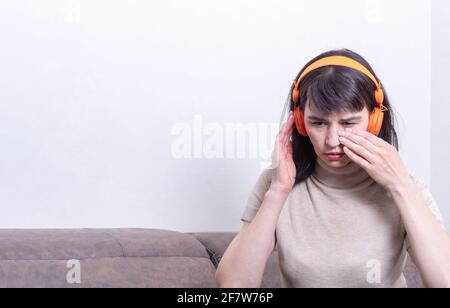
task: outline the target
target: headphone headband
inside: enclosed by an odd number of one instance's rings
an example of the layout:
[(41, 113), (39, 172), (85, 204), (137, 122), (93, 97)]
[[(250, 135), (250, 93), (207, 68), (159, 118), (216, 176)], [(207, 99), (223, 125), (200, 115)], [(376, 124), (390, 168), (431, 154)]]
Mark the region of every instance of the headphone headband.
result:
[[(298, 91), (299, 85), (302, 79), (309, 73), (319, 68), (332, 65), (337, 66), (342, 66), (352, 68), (364, 74), (371, 79), (374, 83), (376, 87), (375, 98), (378, 104), (382, 106), (384, 99), (384, 94), (381, 87), (381, 82), (377, 80), (373, 74), (364, 66), (360, 63), (348, 57), (342, 56), (330, 56), (318, 60), (310, 65), (305, 69), (301, 75), (298, 80), (294, 80), (294, 93)], [(298, 103), (298, 101), (294, 100), (294, 102)]]

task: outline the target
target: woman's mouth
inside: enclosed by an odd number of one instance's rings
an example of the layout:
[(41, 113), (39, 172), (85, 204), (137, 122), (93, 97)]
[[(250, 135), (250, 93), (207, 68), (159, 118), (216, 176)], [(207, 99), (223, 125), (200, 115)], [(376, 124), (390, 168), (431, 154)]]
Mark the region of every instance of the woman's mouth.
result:
[(328, 159), (328, 160), (333, 161), (338, 161), (342, 159), (343, 158), (345, 154), (343, 153), (329, 153), (331, 154), (326, 154), (326, 155)]

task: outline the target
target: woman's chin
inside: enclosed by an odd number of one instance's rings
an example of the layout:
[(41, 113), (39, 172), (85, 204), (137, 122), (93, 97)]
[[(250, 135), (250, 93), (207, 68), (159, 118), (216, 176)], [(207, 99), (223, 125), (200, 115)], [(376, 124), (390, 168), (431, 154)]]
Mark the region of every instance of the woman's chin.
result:
[(326, 157), (323, 159), (328, 166), (337, 168), (341, 168), (346, 166), (350, 163), (352, 162), (347, 155), (344, 155), (341, 159), (337, 160), (331, 160)]

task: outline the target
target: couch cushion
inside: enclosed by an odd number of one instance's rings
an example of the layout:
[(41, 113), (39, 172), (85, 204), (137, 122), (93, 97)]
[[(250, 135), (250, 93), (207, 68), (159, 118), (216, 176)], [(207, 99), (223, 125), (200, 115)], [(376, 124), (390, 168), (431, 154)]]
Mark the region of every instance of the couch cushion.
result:
[[(207, 232), (203, 233), (189, 233), (196, 237), (206, 248), (209, 254), (210, 254), (211, 260), (216, 267), (216, 268), (229, 244), (238, 233), (233, 232), (215, 233), (210, 233)], [(278, 264), (278, 252), (275, 250), (268, 259), (261, 284), (261, 288), (277, 288), (281, 287), (281, 276), (280, 270)]]
[(63, 260), (30, 260), (0, 261), (0, 288), (93, 288), (142, 288), (154, 288), (158, 287), (173, 288), (212, 288), (216, 287), (214, 279), (215, 268), (207, 258), (176, 257), (120, 258), (85, 259), (80, 261), (80, 284), (70, 284), (66, 278), (68, 274), (67, 262)]
[(122, 256), (122, 249), (116, 240), (103, 231), (86, 229), (80, 230), (56, 230), (46, 229), (44, 230), (0, 230), (0, 260), (60, 260), (79, 259), (118, 256)]
[[(0, 287), (216, 287), (214, 279), (215, 267), (210, 261), (209, 256), (204, 246), (191, 235), (172, 231), (147, 229), (88, 229), (74, 230), (0, 230)], [(66, 277), (70, 270), (67, 266), (67, 261), (73, 259), (80, 261), (81, 284), (69, 284)]]
[(103, 231), (116, 240), (120, 245), (125, 256), (134, 257), (150, 256), (155, 257), (184, 256), (210, 258), (204, 246), (194, 237), (188, 234), (168, 230), (146, 229), (110, 229)]
[(173, 231), (150, 229), (73, 229), (69, 230), (59, 229), (47, 230), (0, 230), (0, 260), (63, 260), (108, 257), (121, 257), (128, 256), (132, 257), (149, 256), (157, 257), (172, 256), (209, 257), (203, 245), (190, 235)]
[(220, 261), (225, 251), (233, 239), (236, 235), (236, 233), (228, 232), (219, 233), (207, 232), (202, 233), (188, 233), (193, 236), (197, 239), (197, 240), (201, 242), (210, 256), (211, 260), (216, 268)]

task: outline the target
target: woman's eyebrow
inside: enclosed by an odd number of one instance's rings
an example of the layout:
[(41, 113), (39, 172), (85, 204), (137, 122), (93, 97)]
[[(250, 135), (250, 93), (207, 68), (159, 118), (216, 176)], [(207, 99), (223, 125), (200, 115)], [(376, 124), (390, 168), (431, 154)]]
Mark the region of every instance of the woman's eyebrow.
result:
[(351, 121), (360, 120), (363, 118), (360, 116), (354, 116), (346, 119), (342, 119), (342, 121), (350, 122)]
[[(345, 121), (348, 122), (357, 120), (361, 120), (363, 118), (360, 116), (354, 116), (345, 119), (341, 119), (341, 121)], [(325, 119), (323, 119), (319, 117), (315, 116), (308, 116), (308, 119), (312, 121), (328, 121)]]
[(308, 116), (308, 119), (314, 121), (326, 121), (326, 119), (324, 119), (314, 116)]

